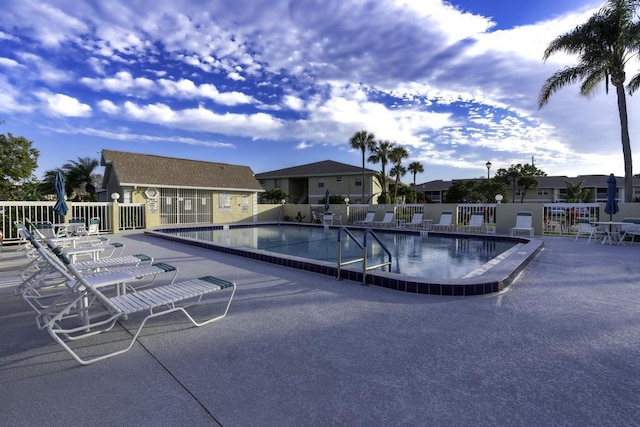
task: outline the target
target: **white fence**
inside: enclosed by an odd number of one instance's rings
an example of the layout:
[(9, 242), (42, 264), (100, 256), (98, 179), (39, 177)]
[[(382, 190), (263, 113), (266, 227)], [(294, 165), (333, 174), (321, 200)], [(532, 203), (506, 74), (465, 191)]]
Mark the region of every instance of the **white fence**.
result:
[[(23, 222), (27, 219), (32, 222), (43, 222), (60, 223), (64, 222), (64, 218), (56, 214), (53, 210), (55, 202), (16, 202), (0, 201), (0, 225), (5, 242), (19, 241), (19, 237), (14, 226), (14, 222)], [(111, 202), (75, 202), (70, 204), (70, 210), (67, 217), (78, 218), (84, 218), (87, 226), (90, 218), (96, 217), (100, 218), (100, 232), (109, 233), (114, 231), (113, 207)], [(120, 221), (115, 228), (119, 230), (136, 229), (145, 229), (145, 204), (119, 204), (119, 213)]]

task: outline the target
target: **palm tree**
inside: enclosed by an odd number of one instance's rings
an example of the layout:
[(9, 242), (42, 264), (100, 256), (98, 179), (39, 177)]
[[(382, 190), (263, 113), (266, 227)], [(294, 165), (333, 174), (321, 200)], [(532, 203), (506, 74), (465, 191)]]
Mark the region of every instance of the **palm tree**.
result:
[(589, 196), (590, 190), (582, 187), (584, 181), (580, 180), (578, 183), (574, 184), (570, 181), (564, 180), (566, 187), (566, 202), (581, 203), (585, 202)]
[(375, 146), (375, 138), (374, 134), (366, 131), (367, 130), (361, 130), (363, 131), (356, 132), (349, 140), (351, 148), (361, 150), (362, 156), (362, 202), (365, 203), (365, 154), (366, 150), (372, 151)]
[(400, 178), (406, 175), (407, 169), (403, 166), (401, 164), (397, 164), (391, 168), (390, 173), (389, 173), (391, 177), (395, 177), (395, 182), (393, 194), (393, 199), (394, 203), (397, 203), (397, 193), (400, 186)]
[(381, 163), (382, 191), (382, 197), (384, 201), (388, 191), (387, 185), (386, 164), (388, 163), (390, 154), (394, 147), (392, 142), (385, 140), (384, 141), (380, 141), (373, 147), (372, 154), (369, 156), (368, 161), (374, 164)]
[(392, 149), (389, 155), (389, 159), (394, 166), (395, 167), (391, 170), (395, 169), (394, 174), (389, 174), (396, 177), (395, 182), (394, 193), (393, 198), (394, 202), (396, 201), (397, 191), (399, 186), (400, 178), (406, 174), (407, 170), (401, 164), (403, 160), (409, 157), (409, 153), (406, 148), (401, 146), (397, 146)]
[(89, 195), (91, 200), (95, 200), (94, 170), (99, 166), (98, 160), (87, 157), (82, 158), (78, 157), (77, 161), (70, 161), (62, 166), (67, 182), (67, 186), (71, 188), (76, 188), (84, 186), (84, 188)]
[[(581, 80), (580, 95), (587, 96), (592, 95), (598, 84), (604, 80), (607, 94), (610, 82), (616, 89), (618, 109), (621, 131), (621, 138), (625, 170), (624, 186), (625, 190), (625, 202), (631, 202), (633, 191), (632, 157), (628, 125), (627, 106), (625, 90), (625, 67), (627, 62), (637, 54), (640, 37), (640, 24), (634, 21), (637, 0), (609, 0), (607, 4), (588, 20), (571, 31), (554, 39), (544, 52), (543, 58), (544, 62), (553, 54), (561, 52), (579, 56), (579, 64), (565, 68), (556, 72), (544, 83), (539, 96), (538, 103), (540, 108), (547, 104), (551, 95), (563, 87)], [(636, 83), (640, 86), (640, 76), (635, 76), (630, 90), (637, 88)]]
[(424, 169), (421, 163), (417, 161), (413, 161), (408, 167), (408, 171), (412, 173), (413, 175), (414, 198), (417, 203), (417, 195), (416, 178), (416, 174), (424, 172)]

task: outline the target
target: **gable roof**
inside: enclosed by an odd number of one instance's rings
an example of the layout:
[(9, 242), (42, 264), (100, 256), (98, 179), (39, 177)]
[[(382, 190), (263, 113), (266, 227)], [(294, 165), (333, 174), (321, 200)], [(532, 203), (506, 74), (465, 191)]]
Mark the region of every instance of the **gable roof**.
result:
[[(362, 175), (362, 168), (355, 166), (330, 160), (323, 161), (276, 170), (257, 174), (255, 176), (257, 180), (275, 178), (301, 178), (313, 176), (342, 175)], [(378, 173), (369, 169), (365, 169), (365, 174), (369, 175)]]
[(111, 167), (117, 179), (120, 186), (170, 187), (233, 190), (264, 191), (254, 176), (253, 172), (249, 167), (219, 163), (191, 160), (136, 153), (116, 151), (103, 149), (101, 164), (106, 167), (105, 174), (105, 180)]

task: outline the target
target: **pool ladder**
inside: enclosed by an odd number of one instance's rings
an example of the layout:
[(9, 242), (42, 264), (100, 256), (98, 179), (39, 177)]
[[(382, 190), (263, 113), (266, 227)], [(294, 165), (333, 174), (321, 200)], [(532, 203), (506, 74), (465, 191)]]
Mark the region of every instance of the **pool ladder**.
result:
[[(388, 270), (391, 271), (391, 261), (392, 257), (390, 252), (376, 234), (369, 228), (365, 229), (363, 233), (363, 240), (361, 243), (346, 227), (342, 227), (338, 230), (337, 243), (337, 279), (341, 281), (341, 270), (343, 266), (359, 262), (362, 262), (363, 267), (362, 282), (362, 286), (367, 286), (366, 277), (367, 271), (373, 269), (388, 266)], [(342, 253), (341, 237), (343, 232), (349, 236), (360, 248), (362, 251), (362, 258), (342, 262), (341, 251)], [(385, 252), (388, 258), (388, 261), (373, 265), (368, 265), (367, 242), (367, 236), (371, 236), (380, 246)]]

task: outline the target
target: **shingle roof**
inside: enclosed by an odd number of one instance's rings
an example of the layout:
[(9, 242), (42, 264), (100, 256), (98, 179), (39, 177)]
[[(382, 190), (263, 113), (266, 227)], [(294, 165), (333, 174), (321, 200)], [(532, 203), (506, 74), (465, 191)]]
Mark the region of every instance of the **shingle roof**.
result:
[(113, 168), (120, 185), (127, 185), (195, 188), (264, 191), (254, 176), (253, 172), (249, 167), (236, 165), (175, 158), (144, 154), (107, 150), (102, 150), (102, 165)]
[[(256, 174), (256, 179), (283, 178), (294, 178), (314, 176), (339, 175), (351, 175), (362, 174), (362, 168), (355, 166), (330, 160), (323, 161), (276, 170)], [(378, 172), (369, 169), (365, 169), (365, 174), (374, 174)]]

